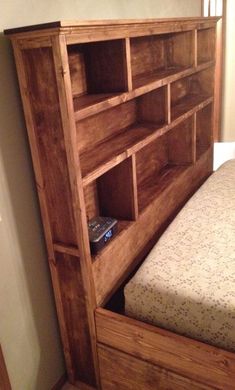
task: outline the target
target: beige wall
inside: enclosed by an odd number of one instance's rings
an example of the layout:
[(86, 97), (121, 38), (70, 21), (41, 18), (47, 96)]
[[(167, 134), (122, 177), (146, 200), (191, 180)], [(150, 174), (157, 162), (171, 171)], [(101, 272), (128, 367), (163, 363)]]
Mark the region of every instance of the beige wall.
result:
[(224, 74), (223, 93), (222, 118), (222, 141), (235, 141), (235, 69), (235, 52), (234, 48), (235, 36), (235, 0), (227, 0), (226, 25), (225, 60)]
[[(13, 390), (49, 390), (64, 371), (64, 366), (47, 263), (42, 230), (27, 138), (10, 44), (1, 33), (0, 38), (0, 172), (0, 328), (0, 339), (7, 365)], [(102, 0), (98, 1), (60, 0), (55, 1), (49, 0), (1, 0), (0, 33), (3, 29), (19, 26), (62, 19), (135, 18), (183, 16), (200, 16), (200, 0), (144, 0)]]

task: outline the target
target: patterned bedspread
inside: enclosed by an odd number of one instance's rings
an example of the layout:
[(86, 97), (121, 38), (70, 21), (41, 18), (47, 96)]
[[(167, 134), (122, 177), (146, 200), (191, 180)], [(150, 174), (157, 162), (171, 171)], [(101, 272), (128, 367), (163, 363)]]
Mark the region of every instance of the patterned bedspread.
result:
[(134, 276), (125, 287), (125, 310), (127, 315), (192, 338), (197, 339), (222, 348), (235, 351), (235, 160), (230, 160), (217, 170), (192, 197), (171, 224), (147, 257), (142, 265)]

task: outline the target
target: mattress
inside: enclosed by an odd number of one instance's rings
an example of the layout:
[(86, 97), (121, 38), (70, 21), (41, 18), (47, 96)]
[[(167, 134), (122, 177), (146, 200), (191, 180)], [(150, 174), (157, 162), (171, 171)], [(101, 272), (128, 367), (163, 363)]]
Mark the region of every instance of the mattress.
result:
[(126, 315), (158, 326), (169, 330), (231, 351), (235, 351), (235, 160), (230, 160), (220, 167), (199, 189), (180, 212), (154, 247), (134, 276), (125, 287), (125, 311)]

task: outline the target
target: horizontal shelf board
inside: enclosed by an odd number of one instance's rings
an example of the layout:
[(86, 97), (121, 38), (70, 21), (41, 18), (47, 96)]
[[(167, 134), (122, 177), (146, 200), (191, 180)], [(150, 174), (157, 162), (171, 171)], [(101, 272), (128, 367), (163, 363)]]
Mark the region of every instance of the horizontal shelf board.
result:
[[(127, 92), (99, 94), (88, 94), (80, 96), (73, 96), (74, 106), (74, 113), (75, 121), (78, 121), (87, 117), (101, 112), (142, 95), (169, 83), (177, 80), (183, 77), (185, 77), (214, 65), (215, 63), (214, 61), (210, 61), (202, 64), (196, 67), (180, 68), (176, 68), (149, 75), (142, 76), (137, 78), (136, 80), (138, 87), (137, 86), (131, 91)], [(141, 84), (144, 77), (145, 79), (144, 84)]]
[(133, 78), (133, 88), (137, 89), (147, 84), (150, 84), (155, 82), (159, 80), (166, 79), (172, 81), (170, 76), (179, 75), (179, 73), (182, 77), (182, 73), (186, 72), (187, 75), (189, 70), (189, 72), (194, 68), (190, 67), (173, 67), (175, 68), (170, 68), (165, 70), (161, 70), (150, 73), (140, 75)]
[(109, 138), (92, 149), (80, 155), (81, 168), (83, 179), (83, 184), (86, 185), (106, 172), (138, 150), (152, 140), (152, 139), (157, 137), (156, 131), (164, 126), (146, 122), (144, 123), (137, 124), (126, 129), (112, 138)]
[(194, 110), (196, 107), (198, 111), (201, 108), (206, 105), (213, 100), (213, 97), (204, 94), (198, 95), (191, 94), (186, 96), (178, 101), (177, 104), (171, 106), (171, 121), (173, 121), (191, 110)]
[(91, 94), (87, 94), (79, 96), (75, 96), (73, 99), (74, 108), (75, 114), (75, 118), (76, 120), (81, 119), (90, 115), (99, 112), (100, 108), (102, 112), (102, 110), (110, 108), (110, 102), (114, 101), (112, 100), (120, 102), (119, 101), (120, 96), (124, 94), (120, 92), (121, 93), (109, 93)]
[(150, 178), (141, 184), (138, 188), (138, 194), (139, 212), (143, 211), (153, 200), (157, 198), (160, 193), (166, 189), (170, 183), (181, 175), (181, 174), (187, 170), (190, 164), (186, 165), (178, 165), (168, 164), (164, 167), (160, 171), (155, 178)]
[(79, 251), (77, 247), (75, 246), (69, 245), (65, 245), (61, 243), (57, 243), (57, 242), (53, 244), (53, 248), (55, 252), (57, 252), (71, 255), (77, 257), (79, 257)]

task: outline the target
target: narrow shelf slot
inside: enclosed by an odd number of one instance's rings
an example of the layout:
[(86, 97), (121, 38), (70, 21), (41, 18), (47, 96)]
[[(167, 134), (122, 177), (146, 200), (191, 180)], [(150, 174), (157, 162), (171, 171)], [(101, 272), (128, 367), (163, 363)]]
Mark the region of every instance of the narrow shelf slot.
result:
[(191, 67), (195, 65), (193, 53), (193, 39), (194, 39), (192, 31), (189, 31), (172, 34), (167, 34), (148, 36), (133, 38), (130, 40), (131, 54), (131, 61), (133, 81), (133, 88), (137, 88), (141, 86), (154, 81)]
[(188, 95), (178, 100), (176, 104), (172, 107), (171, 112), (171, 121), (173, 121), (183, 115), (187, 112), (193, 109), (204, 102), (208, 102), (206, 101), (212, 97), (210, 95), (202, 94), (197, 95), (193, 94), (188, 94)]
[(210, 148), (212, 143), (212, 139), (213, 111), (212, 104), (209, 104), (204, 108), (196, 113), (196, 158), (197, 160)]
[(105, 248), (108, 248), (116, 238), (120, 235), (123, 230), (127, 228), (132, 221), (136, 220), (138, 216), (138, 212), (136, 200), (136, 184), (134, 176), (135, 173), (132, 156), (124, 161), (84, 187), (84, 197), (87, 220), (88, 221), (98, 216), (115, 218), (118, 222), (117, 226), (118, 230), (112, 238), (105, 245), (105, 246), (98, 254), (102, 253)]
[(80, 150), (80, 159), (83, 182), (84, 186), (101, 175), (125, 159), (134, 152), (150, 141), (157, 131), (166, 125), (167, 120), (166, 103), (166, 87), (163, 87), (143, 95), (133, 100), (111, 109), (105, 111), (104, 113), (95, 115), (77, 123), (77, 134), (78, 140), (83, 140), (83, 142), (79, 142)]
[(207, 28), (209, 29), (205, 29), (197, 30), (197, 61), (198, 65), (205, 63), (209, 61), (214, 61), (215, 59), (215, 41), (216, 33), (215, 28)]
[(188, 168), (187, 167), (193, 163), (194, 156), (193, 115), (156, 140), (141, 150), (136, 154), (137, 176), (138, 200), (139, 212), (143, 211), (156, 197), (160, 195), (163, 190)]
[(148, 178), (140, 184), (139, 189), (139, 208), (141, 212), (155, 199), (176, 179), (188, 168), (188, 165), (183, 166), (171, 164), (167, 164), (159, 171), (157, 176)]
[(112, 40), (79, 44), (68, 46), (68, 55), (70, 74), (71, 78), (72, 92), (74, 99), (74, 110), (75, 112), (89, 107), (107, 100), (111, 97), (116, 96), (123, 92), (128, 91), (127, 68), (126, 58), (124, 49), (126, 44), (124, 39), (119, 39), (115, 40)]
[(171, 119), (172, 121), (176, 119), (192, 109), (206, 101), (213, 96), (213, 89), (214, 67), (210, 67), (194, 74), (176, 81), (171, 85)]

